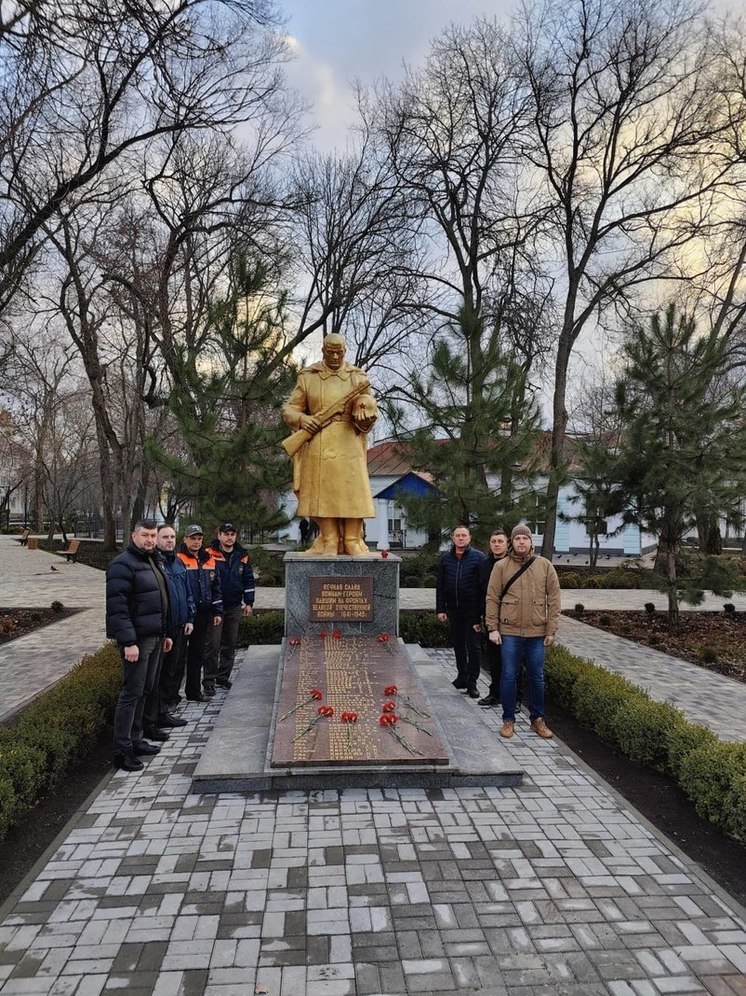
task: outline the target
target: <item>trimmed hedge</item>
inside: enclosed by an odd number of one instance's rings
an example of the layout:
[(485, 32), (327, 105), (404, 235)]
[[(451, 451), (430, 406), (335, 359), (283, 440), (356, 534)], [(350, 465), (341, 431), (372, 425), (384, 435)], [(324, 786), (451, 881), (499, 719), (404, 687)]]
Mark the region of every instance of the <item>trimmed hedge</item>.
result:
[(49, 691), (42, 694), (24, 710), (17, 724), (0, 728), (0, 839), (36, 799), (41, 791), (48, 787), (63, 773), (73, 757), (101, 731), (110, 718), (116, 703), (121, 683), (119, 653), (112, 642), (81, 661)]
[[(451, 646), (449, 624), (439, 622), (434, 612), (410, 611), (400, 613), (400, 635), (405, 643), (418, 643), (426, 647), (447, 647)], [(279, 610), (259, 611), (250, 617), (241, 617), (237, 641), (237, 647), (246, 647), (252, 645), (276, 644), (282, 642), (284, 630), (284, 613)]]
[(655, 768), (673, 777), (694, 804), (698, 814), (731, 834), (746, 840), (746, 744), (721, 741), (706, 727), (688, 722), (680, 711), (670, 704), (653, 701), (645, 691), (623, 678), (588, 661), (570, 654), (564, 647), (554, 646), (546, 656), (545, 679), (548, 695), (560, 705), (568, 709), (582, 725), (591, 727), (605, 740), (614, 745), (633, 760)]

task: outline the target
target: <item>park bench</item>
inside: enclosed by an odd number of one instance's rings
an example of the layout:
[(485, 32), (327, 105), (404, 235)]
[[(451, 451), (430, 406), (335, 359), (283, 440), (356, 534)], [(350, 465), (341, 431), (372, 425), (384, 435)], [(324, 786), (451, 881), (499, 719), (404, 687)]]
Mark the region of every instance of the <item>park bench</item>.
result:
[(31, 530), (28, 528), (24, 528), (19, 537), (18, 540), (22, 546), (26, 546)]
[(68, 563), (72, 562), (76, 564), (78, 551), (81, 542), (80, 539), (71, 539), (69, 542), (68, 548), (64, 550), (56, 551), (59, 555), (66, 557)]

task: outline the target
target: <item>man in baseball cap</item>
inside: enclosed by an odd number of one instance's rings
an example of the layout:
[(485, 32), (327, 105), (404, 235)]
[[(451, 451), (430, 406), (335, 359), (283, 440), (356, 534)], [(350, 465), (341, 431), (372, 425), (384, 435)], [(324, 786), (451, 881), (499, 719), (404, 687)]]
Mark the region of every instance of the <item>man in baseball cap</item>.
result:
[(230, 677), (234, 663), (236, 643), (241, 616), (252, 616), (255, 593), (255, 581), (250, 557), (247, 550), (238, 542), (238, 530), (232, 522), (224, 522), (219, 526), (218, 535), (209, 548), (215, 562), (220, 579), (224, 608), (222, 628), (214, 631), (214, 653), (216, 660), (215, 684), (227, 690), (231, 688), (232, 683)]
[(522, 659), (525, 655), (529, 678), (529, 701), (531, 728), (542, 739), (554, 736), (544, 721), (544, 666), (545, 648), (553, 645), (559, 623), (561, 600), (560, 586), (555, 569), (547, 559), (534, 555), (531, 530), (525, 525), (520, 523), (512, 531), (507, 557), (496, 563), (490, 578), (486, 599), (486, 623), (490, 641), (502, 648), (502, 671), (500, 694), (503, 710), (503, 726), (499, 734), (508, 739), (514, 735), (517, 678)]

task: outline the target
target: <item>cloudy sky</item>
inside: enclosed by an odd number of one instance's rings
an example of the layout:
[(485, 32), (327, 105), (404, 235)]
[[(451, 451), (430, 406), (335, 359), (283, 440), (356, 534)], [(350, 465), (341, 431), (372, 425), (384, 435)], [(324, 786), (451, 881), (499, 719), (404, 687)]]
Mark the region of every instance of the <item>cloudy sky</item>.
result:
[(287, 18), (286, 28), (297, 57), (288, 70), (289, 81), (313, 105), (312, 116), (317, 128), (312, 142), (322, 151), (330, 151), (335, 145), (344, 146), (346, 127), (355, 117), (350, 84), (358, 77), (363, 83), (371, 83), (378, 77), (396, 78), (400, 75), (403, 63), (416, 64), (425, 56), (431, 39), (452, 22), (468, 23), (477, 15), (501, 18), (513, 7), (512, 0), (278, 0)]

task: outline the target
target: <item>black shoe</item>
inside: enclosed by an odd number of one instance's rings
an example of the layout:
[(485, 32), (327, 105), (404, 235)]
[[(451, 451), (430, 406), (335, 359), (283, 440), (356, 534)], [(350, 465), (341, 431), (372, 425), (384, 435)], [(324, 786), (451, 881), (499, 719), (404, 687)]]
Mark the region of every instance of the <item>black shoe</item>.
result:
[(468, 687), (466, 691), (468, 696), (472, 699), (478, 699), (480, 694), (476, 687)]
[(133, 754), (127, 754), (119, 754), (114, 756), (113, 761), (114, 766), (119, 769), (130, 772), (142, 770), (145, 765)]
[(148, 743), (143, 740), (133, 744), (133, 755), (148, 756), (157, 755), (161, 750), (160, 746)]
[(211, 700), (209, 698), (202, 695), (195, 696), (187, 696), (187, 701), (190, 702), (205, 703)]
[(166, 714), (158, 718), (158, 727), (167, 729), (172, 728), (182, 727), (187, 725), (187, 721), (180, 717), (174, 716), (170, 714)]
[(460, 690), (467, 690), (467, 684), (465, 679), (458, 677), (452, 681), (453, 687)]
[(144, 729), (144, 736), (150, 740), (162, 743), (170, 739), (170, 734), (163, 730), (155, 728)]
[(211, 686), (206, 686), (208, 687), (203, 687), (202, 693), (204, 697), (210, 698), (215, 696), (216, 692), (215, 688)]
[(225, 678), (226, 679), (216, 679), (216, 686), (223, 689), (228, 690), (232, 689), (232, 683), (229, 679)]
[(492, 707), (499, 704), (499, 698), (495, 696), (489, 694), (483, 698), (479, 699), (478, 704), (483, 707)]

